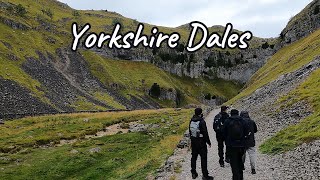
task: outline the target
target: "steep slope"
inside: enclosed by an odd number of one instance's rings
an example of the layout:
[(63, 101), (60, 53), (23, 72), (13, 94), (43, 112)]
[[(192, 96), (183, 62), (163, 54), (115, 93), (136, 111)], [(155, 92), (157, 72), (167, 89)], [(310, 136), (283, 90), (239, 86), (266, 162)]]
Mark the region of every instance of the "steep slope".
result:
[[(297, 37), (295, 41), (287, 44), (271, 57), (265, 65), (254, 74), (241, 93), (227, 103), (241, 110), (248, 110), (251, 114), (252, 118), (257, 122), (259, 129), (257, 136), (257, 141), (261, 143), (260, 151), (269, 154), (280, 154), (271, 156), (264, 157), (265, 162), (272, 170), (271, 177), (275, 179), (288, 179), (292, 178), (305, 179), (316, 179), (319, 175), (319, 158), (318, 153), (320, 150), (319, 146), (320, 132), (319, 104), (320, 84), (319, 78), (320, 66), (320, 29), (312, 27), (305, 36), (304, 38)], [(314, 6), (308, 6), (310, 12), (314, 11)], [(319, 1), (314, 1), (310, 5), (319, 4)], [(294, 32), (287, 31), (288, 34), (294, 34)], [(292, 22), (291, 20), (286, 28), (288, 28)], [(301, 12), (308, 14), (305, 9)]]
[[(139, 109), (182, 106), (205, 103), (205, 96), (220, 99), (228, 99), (237, 94), (241, 86), (235, 83), (212, 77), (197, 76), (197, 80), (183, 76), (179, 77), (165, 72), (150, 63), (129, 61), (120, 61), (128, 58), (124, 55), (101, 56), (100, 52), (84, 50), (73, 52), (69, 48), (72, 38), (70, 29), (72, 21), (81, 24), (88, 22), (92, 23), (92, 31), (111, 31), (115, 22), (121, 22), (126, 30), (134, 29), (138, 22), (124, 17), (114, 12), (98, 11), (76, 11), (66, 5), (53, 0), (24, 1), (20, 0), (6, 1), (2, 0), (0, 4), (0, 27), (1, 31), (0, 38), (0, 76), (1, 84), (0, 115), (8, 117), (17, 114), (28, 114), (83, 111), (96, 111), (114, 109)], [(139, 48), (134, 51), (122, 52), (127, 53), (131, 56), (140, 55), (138, 60), (153, 61), (153, 57), (149, 57), (147, 52)], [(148, 92), (155, 82), (161, 87), (159, 97), (151, 97)], [(161, 31), (168, 32), (179, 31), (185, 39), (188, 30), (160, 27)], [(146, 32), (150, 32), (151, 25), (146, 24)], [(107, 53), (113, 53), (113, 50), (108, 50)], [(214, 98), (211, 102), (215, 102)]]

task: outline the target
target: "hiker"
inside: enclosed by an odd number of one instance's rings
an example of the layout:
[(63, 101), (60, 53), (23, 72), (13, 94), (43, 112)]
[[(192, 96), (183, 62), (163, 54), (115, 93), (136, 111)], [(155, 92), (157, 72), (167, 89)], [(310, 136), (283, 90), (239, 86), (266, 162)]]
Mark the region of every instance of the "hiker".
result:
[(257, 132), (257, 128), (256, 124), (250, 117), (248, 112), (246, 111), (242, 111), (240, 114), (240, 115), (246, 123), (247, 125), (249, 134), (247, 136), (246, 141), (245, 139), (246, 151), (243, 157), (243, 163), (245, 163), (246, 153), (247, 152), (249, 156), (250, 161), (251, 171), (252, 174), (256, 174), (256, 170), (255, 165), (256, 157), (255, 138), (254, 134)]
[[(224, 167), (224, 147), (225, 139), (222, 130), (223, 130), (223, 126), (226, 120), (227, 119), (229, 118), (229, 114), (227, 112), (228, 107), (226, 106), (221, 106), (221, 112), (215, 116), (213, 124), (213, 128), (216, 134), (216, 139), (218, 143), (218, 149), (219, 161), (220, 167)], [(226, 156), (226, 162), (229, 163), (229, 159), (228, 154), (226, 149), (225, 158)], [(227, 147), (226, 148), (227, 150)]]
[(245, 135), (248, 134), (248, 130), (244, 120), (239, 116), (239, 111), (235, 109), (231, 109), (231, 115), (225, 122), (223, 131), (225, 138), (226, 142), (226, 146), (228, 146), (228, 151), (230, 159), (230, 163), (232, 171), (233, 176), (233, 180), (243, 180), (243, 171), (244, 165), (242, 159), (243, 155), (245, 152)]
[(189, 132), (191, 140), (191, 147), (192, 153), (191, 164), (191, 168), (192, 178), (194, 179), (198, 177), (198, 174), (196, 170), (196, 163), (198, 155), (200, 155), (201, 159), (201, 166), (203, 177), (204, 180), (210, 180), (214, 178), (208, 174), (207, 163), (207, 143), (211, 148), (211, 143), (208, 134), (206, 123), (203, 118), (202, 109), (200, 108), (196, 108), (195, 110), (195, 114), (192, 118), (189, 125)]

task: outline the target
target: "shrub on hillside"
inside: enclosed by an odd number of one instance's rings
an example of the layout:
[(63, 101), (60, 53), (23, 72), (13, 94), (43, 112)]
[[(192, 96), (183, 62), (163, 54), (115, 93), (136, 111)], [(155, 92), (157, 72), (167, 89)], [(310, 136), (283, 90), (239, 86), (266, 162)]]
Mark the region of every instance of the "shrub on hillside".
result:
[(263, 49), (267, 49), (269, 46), (268, 42), (265, 42), (262, 46)]
[(45, 9), (42, 9), (41, 11), (43, 14), (48, 16), (49, 17), (51, 18), (49, 19), (53, 19), (54, 12), (49, 8)]
[(161, 59), (166, 62), (169, 61), (172, 63), (176, 64), (178, 63), (182, 63), (186, 62), (187, 58), (187, 54), (183, 54), (169, 53), (161, 52), (158, 54)]
[(27, 13), (27, 12), (24, 6), (20, 4), (16, 5), (11, 5), (6, 8), (7, 11), (13, 14), (18, 15), (22, 17), (24, 17)]
[(214, 57), (213, 56), (209, 56), (206, 60), (205, 58), (205, 67), (210, 67), (208, 68), (215, 67), (216, 67), (216, 63)]
[(204, 98), (207, 100), (211, 100), (212, 97), (210, 93), (209, 93), (207, 94), (206, 94)]
[(27, 12), (25, 8), (26, 7), (24, 7), (20, 4), (18, 4), (15, 8), (15, 10), (17, 14), (17, 15), (21, 16), (25, 16), (25, 15)]
[(80, 15), (79, 11), (75, 10), (72, 12), (72, 15), (75, 17), (81, 16)]
[(184, 44), (179, 44), (176, 49), (178, 52), (183, 52), (185, 48)]
[(177, 92), (176, 97), (176, 106), (179, 107), (181, 106), (183, 99), (183, 95), (181, 91), (177, 89), (176, 90), (176, 94)]
[(231, 68), (233, 66), (231, 61), (232, 60), (228, 59), (227, 66), (229, 68)]
[(161, 90), (159, 85), (156, 83), (154, 83), (149, 91), (149, 94), (151, 97), (158, 98), (160, 97)]

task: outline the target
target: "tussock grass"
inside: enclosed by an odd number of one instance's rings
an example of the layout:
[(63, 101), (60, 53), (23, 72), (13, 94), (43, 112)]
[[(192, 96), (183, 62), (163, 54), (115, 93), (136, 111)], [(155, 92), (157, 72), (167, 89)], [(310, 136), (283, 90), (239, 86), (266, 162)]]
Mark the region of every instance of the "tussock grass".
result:
[[(11, 121), (7, 121), (5, 126), (0, 126), (2, 134), (0, 141), (1, 147), (6, 147), (15, 146), (17, 150), (10, 153), (0, 153), (0, 158), (1, 177), (5, 179), (36, 179), (39, 177), (44, 178), (55, 179), (59, 178), (68, 179), (143, 179), (149, 174), (154, 172), (174, 150), (182, 135), (188, 127), (188, 123), (193, 111), (184, 109), (180, 111), (176, 111), (172, 109), (162, 109), (160, 110), (143, 110), (127, 112), (89, 113), (81, 113), (66, 115), (61, 115), (34, 117)], [(128, 122), (141, 120), (141, 123), (153, 123), (159, 125), (159, 128), (153, 129), (143, 133), (137, 133), (117, 134), (89, 140), (80, 138), (87, 134), (92, 134), (101, 129), (105, 126), (121, 122)], [(67, 144), (60, 147), (53, 147), (45, 149), (34, 147), (38, 142), (48, 143), (62, 139), (72, 139), (74, 138), (79, 139), (75, 144)], [(93, 154), (88, 151), (99, 146), (102, 151)], [(69, 152), (73, 149), (79, 151), (75, 155)], [(85, 123), (83, 119), (90, 119)], [(162, 118), (166, 121), (165, 123), (161, 122)], [(168, 126), (166, 122), (172, 124)]]

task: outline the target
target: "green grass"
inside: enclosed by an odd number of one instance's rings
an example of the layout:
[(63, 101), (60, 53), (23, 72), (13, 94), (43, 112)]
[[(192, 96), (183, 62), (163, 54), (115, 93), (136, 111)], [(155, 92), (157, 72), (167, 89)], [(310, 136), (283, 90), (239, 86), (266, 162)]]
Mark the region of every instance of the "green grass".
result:
[[(101, 113), (91, 114), (87, 113), (79, 114), (48, 116), (26, 118), (19, 120), (7, 121), (5, 125), (0, 127), (2, 134), (0, 141), (1, 147), (5, 147), (16, 146), (16, 151), (11, 151), (11, 153), (0, 153), (0, 160), (1, 178), (8, 179), (38, 179), (39, 177), (50, 179), (121, 179), (144, 179), (149, 174), (154, 172), (175, 149), (176, 145), (187, 128), (189, 120), (193, 110), (187, 110), (175, 111), (171, 109), (164, 109), (162, 110), (151, 110), (111, 113)], [(142, 120), (142, 123), (151, 123), (158, 124), (161, 128), (150, 130), (146, 133), (139, 133), (117, 134), (89, 140), (80, 138), (87, 134), (91, 134), (96, 131), (101, 130), (104, 126), (122, 122), (128, 122)], [(60, 139), (79, 139), (75, 144), (67, 144), (60, 147), (53, 147), (46, 149), (40, 149), (33, 146), (39, 143), (44, 143), (55, 142)], [(100, 147), (102, 152), (94, 154), (90, 153), (88, 149)], [(170, 127), (160, 121), (163, 119), (171, 123)], [(74, 149), (80, 152), (75, 155), (69, 152)], [(89, 122), (84, 122), (83, 118), (89, 118)], [(63, 136), (58, 136), (59, 132)]]

